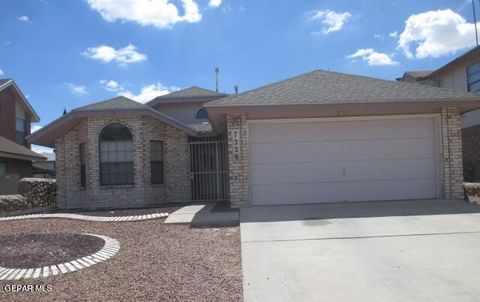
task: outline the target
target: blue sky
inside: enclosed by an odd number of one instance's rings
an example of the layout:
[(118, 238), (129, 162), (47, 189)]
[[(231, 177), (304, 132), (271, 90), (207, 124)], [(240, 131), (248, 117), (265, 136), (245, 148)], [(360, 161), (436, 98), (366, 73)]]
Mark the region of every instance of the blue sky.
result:
[(469, 0), (445, 0), (425, 1), (411, 0), (303, 1), (165, 0), (116, 1), (113, 5), (111, 0), (66, 1), (42, 0), (2, 1), (2, 16), (0, 20), (0, 78), (14, 78), (43, 120), (37, 126), (42, 126), (61, 115), (64, 108), (70, 110), (79, 106), (123, 94), (143, 102), (156, 95), (194, 85), (214, 89), (214, 66), (221, 68), (220, 89), (228, 93), (233, 91), (233, 84), (239, 84), (240, 92), (315, 69), (324, 69), (389, 79), (397, 78), (406, 70), (422, 70), (435, 69), (474, 46), (473, 18)]

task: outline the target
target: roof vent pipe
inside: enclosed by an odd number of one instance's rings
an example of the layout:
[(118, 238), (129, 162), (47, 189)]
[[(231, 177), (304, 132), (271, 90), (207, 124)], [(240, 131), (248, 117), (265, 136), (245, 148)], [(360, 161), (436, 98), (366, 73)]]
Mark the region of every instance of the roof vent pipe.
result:
[(216, 92), (219, 92), (219, 68), (217, 67), (216, 66), (214, 70), (216, 75), (215, 74), (216, 78)]

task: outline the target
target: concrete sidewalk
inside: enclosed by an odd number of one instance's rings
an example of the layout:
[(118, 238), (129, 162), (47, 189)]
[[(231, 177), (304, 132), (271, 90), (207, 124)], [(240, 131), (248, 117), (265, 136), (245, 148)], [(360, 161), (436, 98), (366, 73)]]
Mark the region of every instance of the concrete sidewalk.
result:
[(235, 226), (239, 224), (239, 211), (215, 211), (216, 203), (207, 203), (205, 204), (201, 204), (187, 205), (172, 213), (169, 216), (164, 223), (171, 224), (190, 224), (191, 227), (222, 227)]
[(477, 272), (480, 256), (480, 207), (457, 201), (409, 201), (354, 204), (338, 204), (250, 208), (241, 210), (242, 262), (244, 277), (244, 301), (464, 301), (480, 301), (480, 276)]

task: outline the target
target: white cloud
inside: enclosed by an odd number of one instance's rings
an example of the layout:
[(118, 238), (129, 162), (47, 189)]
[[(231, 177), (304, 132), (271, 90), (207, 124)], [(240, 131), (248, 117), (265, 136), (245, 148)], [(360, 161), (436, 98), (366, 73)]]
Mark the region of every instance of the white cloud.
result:
[(101, 80), (98, 82), (102, 85), (104, 85), (105, 89), (109, 91), (116, 91), (123, 90), (123, 87), (117, 82), (113, 80), (108, 80), (110, 81), (105, 80)]
[(412, 15), (406, 20), (404, 30), (399, 37), (398, 46), (408, 58), (416, 58), (437, 57), (449, 54), (465, 48), (471, 47), (475, 45), (475, 37), (474, 24), (466, 21), (463, 17), (449, 9), (444, 10), (428, 11), (420, 14)]
[(210, 0), (208, 4), (209, 7), (215, 7), (215, 8), (220, 6), (222, 2), (222, 0)]
[(0, 76), (4, 75), (4, 73), (2, 69), (0, 69)]
[(30, 20), (28, 16), (21, 16), (17, 17), (17, 21), (18, 20), (22, 22), (29, 22)]
[(85, 95), (89, 93), (87, 88), (85, 87), (87, 86), (80, 85), (76, 85), (72, 83), (67, 83), (67, 85), (69, 88), (71, 93), (74, 95), (80, 96)]
[(395, 31), (390, 33), (387, 35), (391, 38), (397, 38), (398, 37), (398, 33), (399, 32)]
[(324, 25), (324, 27), (321, 32), (323, 34), (327, 34), (341, 30), (344, 26), (346, 22), (351, 16), (350, 12), (339, 13), (328, 9), (326, 10), (321, 10), (313, 11), (308, 14), (309, 19), (313, 21), (318, 20)]
[(143, 61), (147, 59), (146, 55), (136, 51), (136, 46), (129, 44), (125, 47), (117, 50), (112, 47), (106, 45), (102, 45), (97, 47), (90, 47), (81, 54), (92, 59), (98, 60), (107, 63), (113, 61), (117, 62), (121, 65), (125, 65), (130, 63), (134, 63)]
[(31, 150), (35, 152), (40, 154), (45, 153), (54, 153), (53, 151), (54, 149), (47, 147), (36, 145), (31, 145)]
[(353, 59), (360, 58), (365, 61), (371, 66), (392, 65), (398, 65), (398, 62), (394, 61), (390, 55), (384, 53), (376, 52), (374, 49), (371, 48), (367, 49), (359, 49), (354, 53), (348, 56), (347, 55), (347, 59)]
[[(116, 0), (87, 0), (90, 8), (99, 12), (105, 21), (114, 22), (118, 20), (125, 21), (135, 22), (145, 26), (150, 25), (159, 28), (169, 28), (179, 22), (195, 23), (200, 21), (202, 17), (196, 2), (192, 0), (181, 0), (183, 8), (183, 15), (181, 15), (176, 5), (169, 0), (123, 0), (120, 5)], [(211, 0), (211, 2), (217, 2), (219, 1)]]
[(34, 125), (33, 127), (32, 125), (31, 131), (32, 133), (39, 130), (44, 126), (40, 125)]
[(143, 86), (141, 90), (138, 94), (135, 94), (130, 91), (123, 91), (118, 94), (134, 100), (141, 103), (145, 103), (159, 96), (167, 94), (179, 89), (176, 87), (167, 87), (159, 83), (155, 83), (157, 84), (152, 84)]

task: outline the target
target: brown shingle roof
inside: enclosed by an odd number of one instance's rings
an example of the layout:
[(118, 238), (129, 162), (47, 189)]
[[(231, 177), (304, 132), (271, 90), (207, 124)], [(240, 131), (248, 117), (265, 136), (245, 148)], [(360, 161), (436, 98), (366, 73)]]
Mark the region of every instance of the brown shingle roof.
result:
[(192, 87), (180, 90), (164, 95), (157, 97), (145, 104), (149, 106), (154, 106), (158, 104), (165, 103), (170, 103), (193, 102), (204, 102), (213, 100), (227, 96), (227, 94), (220, 93), (210, 90), (202, 88), (196, 86), (192, 86)]
[(440, 101), (479, 100), (479, 96), (472, 93), (455, 91), (448, 89), (395, 81), (391, 81), (355, 75), (320, 70), (316, 70), (305, 74), (267, 85), (237, 95), (233, 95), (210, 102), (204, 106), (209, 107), (249, 106), (264, 105), (290, 105), (323, 104), (380, 103), (395, 102), (431, 102)]
[(45, 157), (39, 154), (32, 151), (24, 146), (15, 143), (4, 137), (0, 136), (0, 157), (14, 158), (18, 158), (27, 160), (42, 159), (46, 159)]

